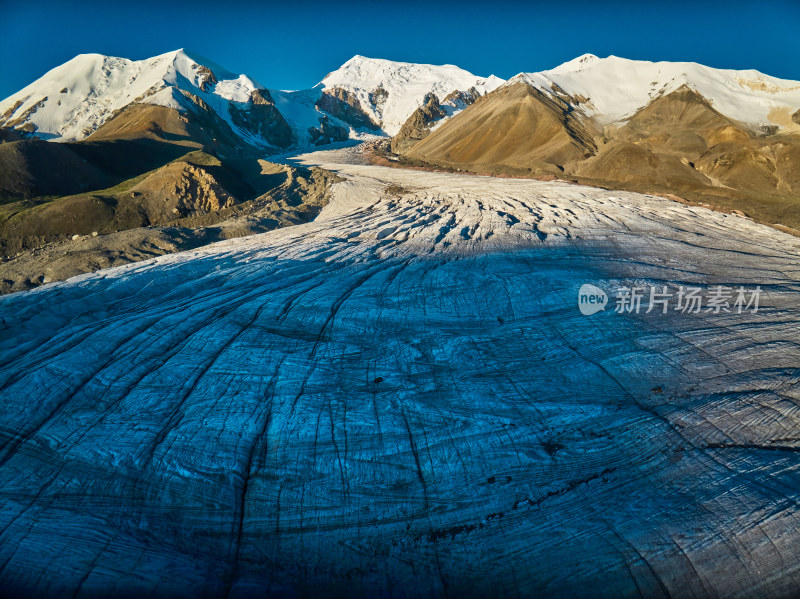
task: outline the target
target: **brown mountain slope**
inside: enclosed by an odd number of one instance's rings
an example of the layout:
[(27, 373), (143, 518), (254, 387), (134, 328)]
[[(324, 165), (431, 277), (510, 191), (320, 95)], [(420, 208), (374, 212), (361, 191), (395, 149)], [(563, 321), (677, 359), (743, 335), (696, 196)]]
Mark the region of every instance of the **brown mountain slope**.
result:
[[(618, 186), (643, 191), (677, 193), (691, 199), (708, 202), (729, 209), (737, 209), (765, 222), (785, 224), (795, 228), (800, 226), (800, 187), (797, 174), (800, 156), (800, 137), (789, 134), (759, 135), (716, 111), (704, 97), (687, 87), (683, 87), (655, 100), (632, 116), (622, 127), (607, 132), (609, 139), (596, 156), (576, 166), (573, 175), (610, 187)], [(643, 155), (648, 157), (648, 169), (640, 167)]]
[(190, 146), (196, 148), (201, 146), (204, 142), (211, 142), (211, 137), (200, 127), (192, 123), (187, 116), (172, 108), (148, 104), (130, 104), (117, 113), (86, 138), (89, 141), (99, 141), (111, 139), (139, 139), (144, 138), (161, 140)]
[(703, 188), (712, 184), (711, 180), (673, 154), (657, 152), (635, 143), (620, 141), (615, 141), (601, 147), (596, 157), (579, 165), (572, 173), (607, 184), (613, 182), (636, 186), (651, 186), (655, 188), (671, 188), (682, 191)]
[(500, 89), (482, 98), (435, 130), (432, 134), (410, 148), (407, 153), (409, 158), (456, 168), (480, 170), (495, 170), (515, 174), (538, 174), (563, 172), (568, 164), (593, 154), (597, 148), (592, 135), (583, 124), (574, 117), (568, 105), (527, 85), (521, 83)]
[(98, 141), (128, 139), (150, 139), (182, 145), (195, 149), (202, 147), (219, 150), (236, 147), (239, 143), (229, 125), (208, 108), (202, 100), (195, 98), (196, 103), (189, 112), (181, 112), (173, 108), (147, 104), (131, 104), (122, 109), (90, 135), (85, 141)]
[[(245, 167), (243, 158), (236, 162), (237, 170), (222, 166), (210, 156), (197, 152), (188, 155), (141, 179), (132, 187), (63, 198), (26, 212), (0, 225), (0, 250), (18, 251), (7, 245), (27, 239), (36, 247), (0, 261), (0, 293), (22, 290), (83, 273), (197, 247), (213, 242), (267, 231), (313, 220), (328, 201), (330, 185), (338, 179), (333, 174), (318, 168), (299, 168), (253, 160)], [(237, 186), (247, 184), (251, 191), (248, 197)], [(233, 180), (226, 180), (225, 173), (233, 174)], [(149, 221), (149, 226), (135, 226)], [(230, 196), (233, 190), (240, 196)]]
[(621, 141), (629, 141), (656, 152), (671, 153), (681, 156), (689, 154), (698, 156), (713, 146), (725, 142), (744, 144), (749, 142), (752, 134), (739, 124), (729, 119), (713, 108), (705, 98), (687, 86), (683, 86), (669, 94), (656, 99), (633, 115), (624, 126), (619, 129), (613, 137)]
[(727, 147), (741, 148), (749, 145), (752, 137), (750, 132), (718, 112), (697, 92), (685, 86), (671, 93), (656, 99), (633, 115), (622, 127), (606, 129), (606, 143), (602, 145), (597, 155), (575, 165), (572, 174), (609, 184), (618, 184), (679, 192), (709, 192), (709, 188), (724, 185), (711, 173), (702, 172), (696, 168), (696, 162), (712, 148)]
[(756, 132), (720, 114), (703, 96), (685, 86), (653, 101), (617, 127), (605, 127), (602, 133), (586, 118), (582, 122), (563, 100), (553, 99), (521, 83), (492, 92), (412, 146), (403, 156), (414, 162), (493, 174), (538, 175), (553, 171), (580, 183), (651, 193), (671, 193), (727, 209), (738, 209), (761, 221), (800, 228), (800, 135), (788, 133)]

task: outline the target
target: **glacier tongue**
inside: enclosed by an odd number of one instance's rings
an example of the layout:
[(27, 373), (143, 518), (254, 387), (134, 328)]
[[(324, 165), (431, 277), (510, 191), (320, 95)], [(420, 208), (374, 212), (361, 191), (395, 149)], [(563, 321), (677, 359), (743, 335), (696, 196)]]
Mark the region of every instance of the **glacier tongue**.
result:
[[(797, 239), (743, 219), (652, 197), (565, 184), (398, 170), (358, 164), (351, 148), (299, 157), (337, 170), (349, 179), (334, 187), (334, 197), (316, 222), (85, 276), (0, 299), (0, 436), (0, 588), (39, 594), (150, 594), (158, 596), (363, 595), (787, 595), (797, 579), (798, 424), (797, 333), (800, 266)], [(615, 314), (580, 315), (576, 294), (581, 284), (673, 284), (761, 286), (765, 292), (756, 314)]]

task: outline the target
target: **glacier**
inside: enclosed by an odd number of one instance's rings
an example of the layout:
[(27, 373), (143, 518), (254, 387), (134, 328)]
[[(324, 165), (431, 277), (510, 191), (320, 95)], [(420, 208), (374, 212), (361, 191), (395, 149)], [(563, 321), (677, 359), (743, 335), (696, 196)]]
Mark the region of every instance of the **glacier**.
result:
[[(796, 590), (800, 553), (798, 517), (800, 240), (744, 218), (652, 196), (551, 182), (393, 169), (364, 164), (356, 147), (295, 156), (292, 161), (333, 169), (347, 179), (335, 185), (331, 202), (314, 222), (86, 275), (0, 299), (0, 590), (43, 596), (434, 596), (788, 596)], [(761, 305), (757, 313), (617, 313), (612, 307), (587, 317), (578, 310), (577, 291), (586, 282), (607, 290), (620, 285), (761, 286)]]

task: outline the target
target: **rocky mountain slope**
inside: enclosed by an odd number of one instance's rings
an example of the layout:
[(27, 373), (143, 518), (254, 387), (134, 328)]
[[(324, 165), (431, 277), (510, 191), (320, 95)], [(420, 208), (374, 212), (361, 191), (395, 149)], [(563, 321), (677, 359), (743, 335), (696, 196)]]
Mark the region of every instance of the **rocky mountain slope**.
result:
[[(645, 195), (549, 182), (388, 169), (350, 163), (354, 154), (339, 150), (298, 159), (345, 176), (315, 222), (138, 263), (0, 299), (0, 588), (9, 596), (251, 597), (255, 596), (476, 597), (789, 597), (796, 592), (800, 561), (798, 499), (800, 262), (798, 239), (741, 218)], [(678, 285), (698, 288), (706, 299), (718, 285), (763, 290), (758, 311), (679, 311), (673, 296), (670, 311), (616, 311), (614, 297), (621, 288), (643, 286), (678, 294)], [(607, 310), (586, 317), (577, 309), (578, 289), (592, 282), (610, 295)]]
[[(92, 194), (79, 195), (45, 205), (38, 211), (24, 211), (5, 222), (0, 230), (0, 240), (6, 251), (28, 246), (0, 262), (0, 294), (19, 291), (101, 269), (146, 259), (165, 254), (193, 249), (222, 240), (246, 236), (313, 220), (328, 201), (331, 185), (339, 178), (326, 170), (275, 164), (260, 160), (237, 165), (223, 164), (200, 151), (183, 156), (133, 183)], [(254, 165), (258, 172), (249, 172)]]

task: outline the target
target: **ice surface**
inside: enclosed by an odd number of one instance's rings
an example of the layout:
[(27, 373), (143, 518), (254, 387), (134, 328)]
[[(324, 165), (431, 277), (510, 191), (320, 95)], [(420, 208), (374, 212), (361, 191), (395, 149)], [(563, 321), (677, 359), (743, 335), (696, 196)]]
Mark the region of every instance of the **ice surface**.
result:
[[(657, 198), (566, 184), (391, 169), (358, 164), (357, 148), (307, 155), (298, 160), (328, 166), (348, 177), (315, 222), (97, 273), (0, 299), (0, 586), (38, 594), (214, 596), (291, 595), (448, 596), (787, 596), (795, 590), (800, 558), (798, 499), (800, 259), (797, 239), (751, 221)], [(764, 292), (758, 314), (580, 314), (575, 296), (580, 285), (677, 284), (761, 286)]]

